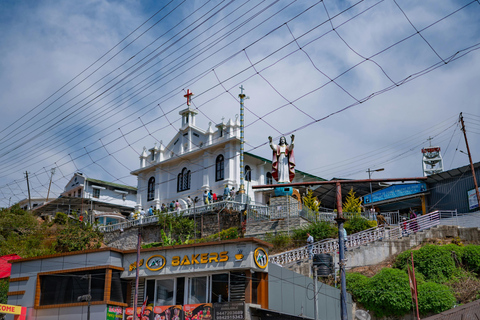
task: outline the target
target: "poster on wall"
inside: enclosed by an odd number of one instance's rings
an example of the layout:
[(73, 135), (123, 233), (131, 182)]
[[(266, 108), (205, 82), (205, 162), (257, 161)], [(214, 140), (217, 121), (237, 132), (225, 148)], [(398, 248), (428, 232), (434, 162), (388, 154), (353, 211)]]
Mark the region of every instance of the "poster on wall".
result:
[(123, 307), (115, 306), (111, 305), (107, 305), (107, 309), (106, 320), (114, 320), (123, 319)]
[(170, 306), (158, 306), (154, 307), (154, 320), (184, 320), (183, 315), (182, 306), (180, 305), (174, 305)]
[(183, 306), (184, 316), (184, 320), (212, 320), (213, 309), (213, 305), (210, 303), (205, 303), (201, 304), (193, 304), (185, 305)]
[(477, 209), (478, 207), (478, 202), (476, 194), (476, 190), (474, 189), (470, 190), (469, 189), (468, 194), (469, 208), (470, 210)]
[[(147, 306), (145, 309), (143, 316), (142, 315), (141, 320), (152, 320), (156, 319), (154, 317), (153, 307), (151, 306)], [(125, 315), (126, 313), (126, 320), (134, 320), (133, 312), (133, 308), (131, 306), (130, 308), (126, 308)], [(137, 315), (140, 314), (141, 310), (141, 307), (137, 307)], [(137, 320), (141, 318), (137, 317), (136, 317)]]

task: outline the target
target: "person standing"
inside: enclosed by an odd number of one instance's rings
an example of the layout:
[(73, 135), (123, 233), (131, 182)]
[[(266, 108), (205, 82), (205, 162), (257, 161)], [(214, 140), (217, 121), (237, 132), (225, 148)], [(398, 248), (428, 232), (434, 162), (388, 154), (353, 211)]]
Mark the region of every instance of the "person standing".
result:
[(308, 255), (309, 259), (312, 259), (313, 257), (313, 246), (314, 240), (313, 236), (309, 233), (307, 233), (307, 241)]
[(153, 206), (151, 206), (148, 210), (148, 216), (152, 216), (153, 214)]
[(230, 192), (230, 188), (229, 190), (228, 184), (226, 185), (225, 186), (223, 193), (223, 199), (224, 201), (229, 200)]
[(208, 192), (209, 191), (205, 190), (203, 196), (203, 200), (204, 204), (209, 204), (209, 201)]
[(344, 244), (344, 251), (347, 251), (347, 232), (345, 228), (343, 228)]

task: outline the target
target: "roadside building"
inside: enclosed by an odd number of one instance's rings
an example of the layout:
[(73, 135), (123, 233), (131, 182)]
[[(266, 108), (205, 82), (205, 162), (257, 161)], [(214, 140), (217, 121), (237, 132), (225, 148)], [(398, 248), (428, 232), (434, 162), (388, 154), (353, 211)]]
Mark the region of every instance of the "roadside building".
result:
[[(179, 319), (250, 319), (253, 315), (257, 319), (298, 319), (313, 318), (313, 280), (307, 277), (268, 262), (268, 251), (271, 245), (255, 238), (246, 238), (169, 247), (141, 249), (138, 266), (139, 280), (137, 305), (139, 310), (145, 300), (149, 319), (159, 319), (167, 314), (185, 317)], [(91, 297), (90, 308), (91, 319), (109, 319), (116, 313), (124, 319), (133, 318), (133, 312), (137, 259), (137, 250), (124, 251), (109, 248), (23, 259), (13, 260), (8, 304), (27, 307), (27, 318), (55, 320), (67, 317), (71, 320), (86, 319), (89, 306), (84, 298), (90, 290)], [(318, 293), (320, 319), (340, 319), (340, 291), (321, 283)], [(348, 295), (349, 311), (351, 316), (351, 297)]]

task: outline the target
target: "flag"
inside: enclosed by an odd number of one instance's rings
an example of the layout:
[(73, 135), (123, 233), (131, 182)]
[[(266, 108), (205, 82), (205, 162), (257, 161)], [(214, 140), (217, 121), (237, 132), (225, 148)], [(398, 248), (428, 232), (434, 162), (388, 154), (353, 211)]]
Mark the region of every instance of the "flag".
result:
[(148, 295), (145, 299), (143, 304), (141, 308), (140, 315), (139, 314), (140, 320), (143, 316), (145, 311), (146, 305), (148, 299)]

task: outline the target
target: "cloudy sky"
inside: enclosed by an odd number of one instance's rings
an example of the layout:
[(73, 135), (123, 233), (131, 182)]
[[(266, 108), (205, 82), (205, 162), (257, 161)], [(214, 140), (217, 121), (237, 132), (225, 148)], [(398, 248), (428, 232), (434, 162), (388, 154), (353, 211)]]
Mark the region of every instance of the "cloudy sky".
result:
[(480, 162), (480, 27), (480, 2), (468, 0), (442, 1), (387, 0), (263, 1), (121, 1), (23, 1), (5, 0), (0, 3), (0, 208), (27, 197), (25, 171), (29, 173), (33, 198), (46, 196), (51, 168), (56, 168), (52, 188), (53, 196), (58, 195), (74, 172), (80, 171), (94, 178), (136, 186), (136, 178), (129, 173), (137, 168), (143, 147), (152, 148), (155, 142), (169, 142), (180, 125), (178, 111), (186, 107), (184, 95), (187, 88), (194, 92), (193, 107), (198, 108), (197, 125), (206, 130), (209, 122), (218, 123), (239, 113), (238, 93), (240, 84), (246, 89), (246, 151), (270, 158), (267, 136), (295, 135), (297, 168), (328, 179), (335, 177), (358, 179), (368, 178), (367, 169), (386, 169), (373, 174), (373, 178), (422, 177), (421, 149), (431, 144), (442, 148), (445, 170), (469, 164), (464, 139), (458, 124), (459, 113), (463, 111), (473, 161)]

